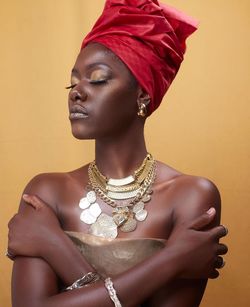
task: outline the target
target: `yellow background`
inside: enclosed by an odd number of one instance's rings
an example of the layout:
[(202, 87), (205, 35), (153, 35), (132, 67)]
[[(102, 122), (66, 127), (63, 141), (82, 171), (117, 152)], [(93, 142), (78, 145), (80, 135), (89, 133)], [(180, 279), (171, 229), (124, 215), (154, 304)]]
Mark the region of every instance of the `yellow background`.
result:
[[(250, 87), (249, 66), (250, 50), (250, 0), (212, 0), (208, 1), (192, 0), (187, 1), (169, 0), (168, 3), (177, 7), (198, 18), (200, 22), (200, 29), (189, 39), (187, 56), (178, 75), (160, 108), (148, 121), (146, 132), (149, 150), (159, 159), (185, 172), (210, 178), (217, 184), (221, 192), (223, 203), (222, 221), (229, 227), (230, 233), (226, 241), (231, 250), (226, 258), (227, 264), (218, 280), (210, 282), (201, 306), (206, 307), (227, 306), (225, 307), (249, 306), (250, 297), (249, 242), (249, 177)], [(6, 307), (10, 306), (10, 291), (11, 263), (4, 255), (7, 242), (7, 222), (16, 211), (22, 189), (31, 177), (41, 172), (66, 171), (77, 167), (93, 159), (93, 143), (88, 141), (80, 142), (71, 137), (67, 111), (67, 92), (63, 89), (69, 82), (70, 71), (78, 52), (83, 35), (87, 32), (101, 11), (105, 0), (21, 0), (1, 1), (0, 18), (0, 67), (1, 71), (0, 152), (1, 156), (0, 183), (0, 269), (0, 306)]]

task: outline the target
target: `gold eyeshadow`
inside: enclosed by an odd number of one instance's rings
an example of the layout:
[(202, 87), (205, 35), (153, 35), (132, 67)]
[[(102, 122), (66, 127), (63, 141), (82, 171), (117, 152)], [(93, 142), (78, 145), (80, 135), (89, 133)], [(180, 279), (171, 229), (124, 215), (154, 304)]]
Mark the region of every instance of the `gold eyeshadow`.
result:
[(108, 76), (108, 73), (103, 70), (104, 69), (95, 69), (97, 70), (93, 70), (90, 75), (90, 81), (94, 81), (107, 80)]

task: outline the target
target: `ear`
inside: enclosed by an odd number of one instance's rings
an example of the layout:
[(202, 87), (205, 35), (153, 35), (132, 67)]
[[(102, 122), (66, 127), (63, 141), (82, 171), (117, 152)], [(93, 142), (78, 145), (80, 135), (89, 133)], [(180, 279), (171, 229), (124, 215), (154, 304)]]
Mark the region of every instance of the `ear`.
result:
[(150, 97), (148, 93), (140, 87), (139, 86), (137, 99), (138, 109), (142, 103), (147, 107), (149, 105), (150, 101)]

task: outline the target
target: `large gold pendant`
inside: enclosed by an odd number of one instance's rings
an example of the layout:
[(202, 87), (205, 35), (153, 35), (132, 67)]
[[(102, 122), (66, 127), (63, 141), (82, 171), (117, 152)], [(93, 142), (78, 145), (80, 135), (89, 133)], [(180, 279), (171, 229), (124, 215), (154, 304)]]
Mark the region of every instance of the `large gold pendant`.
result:
[(100, 213), (102, 214), (98, 217), (97, 221), (90, 226), (89, 233), (93, 235), (102, 237), (110, 239), (112, 239), (116, 238), (118, 233), (117, 228), (117, 226), (112, 217), (111, 217), (104, 213)]
[(119, 229), (124, 232), (131, 232), (135, 230), (137, 226), (137, 223), (135, 219), (134, 219), (131, 215), (128, 219)]
[(130, 211), (128, 207), (116, 207), (113, 211), (112, 213), (113, 219), (117, 226), (119, 227), (125, 223), (128, 219), (130, 214)]

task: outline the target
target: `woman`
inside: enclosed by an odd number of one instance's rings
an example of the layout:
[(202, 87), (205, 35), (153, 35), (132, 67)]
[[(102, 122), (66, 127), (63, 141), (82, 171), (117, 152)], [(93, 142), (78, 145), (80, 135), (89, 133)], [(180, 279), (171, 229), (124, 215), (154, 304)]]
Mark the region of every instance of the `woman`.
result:
[[(217, 188), (207, 179), (185, 175), (154, 159), (147, 151), (144, 138), (145, 119), (156, 109), (178, 70), (185, 51), (185, 40), (195, 29), (195, 23), (182, 14), (166, 6), (160, 6), (157, 1), (107, 1), (102, 15), (84, 41), (72, 71), (69, 99), (69, 115), (73, 135), (79, 139), (95, 139), (95, 161), (71, 172), (39, 175), (32, 179), (25, 189), (19, 212), (10, 222), (9, 244), (8, 253), (14, 260), (12, 287), (13, 306), (55, 306), (140, 306), (199, 306), (208, 278), (219, 276), (217, 269), (223, 266), (223, 258), (218, 256), (227, 253), (227, 247), (217, 241), (227, 233), (225, 227), (218, 226), (220, 215), (220, 197)], [(138, 238), (156, 238), (149, 243), (158, 246), (148, 258), (135, 261), (125, 269), (117, 271), (118, 264), (111, 261), (111, 268), (104, 267), (104, 249), (119, 252), (118, 244), (137, 246)], [(94, 263), (95, 251), (90, 258), (85, 251), (89, 248), (97, 251), (92, 243), (97, 240), (102, 249), (98, 255), (98, 261)], [(84, 258), (67, 235), (79, 244), (79, 237), (84, 247)], [(167, 240), (162, 246), (158, 238)], [(133, 255), (139, 254), (134, 247)]]

